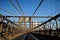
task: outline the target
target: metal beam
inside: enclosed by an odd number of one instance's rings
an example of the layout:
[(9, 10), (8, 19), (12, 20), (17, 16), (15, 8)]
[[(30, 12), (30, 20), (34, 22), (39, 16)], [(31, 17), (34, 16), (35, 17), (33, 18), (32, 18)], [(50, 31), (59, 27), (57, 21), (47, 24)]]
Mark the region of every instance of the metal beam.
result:
[(27, 17), (38, 18), (52, 18), (54, 16), (4, 16), (7, 17)]

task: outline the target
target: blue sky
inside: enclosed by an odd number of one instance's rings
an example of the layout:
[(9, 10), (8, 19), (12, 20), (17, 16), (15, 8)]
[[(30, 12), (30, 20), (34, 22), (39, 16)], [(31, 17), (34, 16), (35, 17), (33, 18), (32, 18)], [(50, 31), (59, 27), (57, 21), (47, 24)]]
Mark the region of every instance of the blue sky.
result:
[[(60, 10), (56, 12), (55, 12), (56, 10), (60, 9), (60, 0), (44, 0), (41, 6), (39, 8), (34, 16), (53, 16), (57, 14), (60, 13)], [(24, 11), (25, 14), (25, 16), (32, 16), (33, 12), (35, 11), (36, 8), (41, 1), (41, 0), (18, 0), (19, 1), (19, 3), (23, 11)], [(6, 16), (6, 15), (10, 15), (10, 16), (21, 16), (21, 14), (13, 7), (13, 5), (11, 5), (11, 3), (9, 2), (9, 0), (0, 0), (0, 8), (2, 8), (7, 10), (12, 13), (10, 14), (2, 10), (0, 10), (0, 14), (2, 14)], [(16, 7), (18, 7), (15, 0), (12, 0), (13, 2), (16, 5)], [(42, 20), (44, 20), (43, 18)], [(57, 6), (59, 6), (57, 7)], [(13, 13), (13, 14), (12, 14)]]
[[(60, 0), (44, 0), (44, 1), (38, 10), (35, 15), (38, 16), (43, 16), (41, 15), (45, 16), (49, 16), (47, 15), (51, 16), (53, 14), (54, 15), (60, 12), (59, 10), (57, 13), (53, 13), (58, 9), (60, 9)], [(34, 11), (41, 0), (18, 0), (20, 5), (21, 5), (21, 7), (24, 12), (26, 16), (31, 16)], [(8, 0), (0, 0), (0, 8), (6, 9), (7, 10), (12, 13), (14, 14), (5, 13), (7, 12), (0, 10), (0, 14), (7, 15), (13, 15), (20, 16), (21, 15), (11, 4), (11, 2), (10, 4)], [(18, 7), (15, 0), (13, 0), (14, 4)], [(57, 4), (58, 4), (58, 8), (57, 9)], [(57, 3), (57, 2), (58, 2), (58, 3)]]

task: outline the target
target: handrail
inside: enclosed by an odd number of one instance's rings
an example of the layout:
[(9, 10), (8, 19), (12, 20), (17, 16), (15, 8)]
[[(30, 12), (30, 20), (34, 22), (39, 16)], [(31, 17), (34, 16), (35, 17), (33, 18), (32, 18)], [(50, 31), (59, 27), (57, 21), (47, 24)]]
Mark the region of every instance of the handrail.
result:
[(15, 25), (18, 25), (16, 24), (10, 20), (5, 17), (7, 16), (5, 16), (1, 14), (0, 13), (0, 17), (5, 18), (3, 19)]
[(51, 22), (50, 21), (55, 19), (59, 17), (60, 15), (60, 13), (50, 19), (46, 21), (34, 28), (32, 30), (39, 27), (40, 26), (47, 23), (47, 22)]

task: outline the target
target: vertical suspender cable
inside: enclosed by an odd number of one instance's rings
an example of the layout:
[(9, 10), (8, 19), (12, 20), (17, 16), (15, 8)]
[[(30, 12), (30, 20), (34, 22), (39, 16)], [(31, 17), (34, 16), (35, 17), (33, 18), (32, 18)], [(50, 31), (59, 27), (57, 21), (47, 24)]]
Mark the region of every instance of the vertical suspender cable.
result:
[(18, 1), (19, 0), (16, 0), (16, 2), (23, 15), (25, 15)]
[(8, 1), (15, 7), (15, 8), (22, 16), (23, 14), (21, 12), (14, 4), (11, 0)]

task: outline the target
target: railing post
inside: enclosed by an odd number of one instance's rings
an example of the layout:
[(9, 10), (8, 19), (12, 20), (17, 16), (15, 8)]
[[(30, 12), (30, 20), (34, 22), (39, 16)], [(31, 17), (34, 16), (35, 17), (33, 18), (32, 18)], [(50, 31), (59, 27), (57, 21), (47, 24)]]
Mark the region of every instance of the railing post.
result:
[(20, 17), (17, 18), (19, 18), (19, 22), (18, 27), (20, 24)]
[(51, 37), (52, 31), (52, 26), (51, 22), (49, 22), (50, 25), (49, 34)]
[(32, 21), (31, 17), (29, 17), (30, 27), (30, 31), (32, 28), (31, 23)]
[(43, 26), (43, 32), (45, 35), (45, 23)]
[(57, 19), (55, 19), (56, 23), (56, 26), (58, 30), (58, 23)]
[[(2, 23), (0, 23), (0, 34), (2, 31)], [(3, 20), (1, 17), (1, 22)]]
[(56, 23), (56, 30), (57, 34), (59, 31), (58, 27), (58, 23), (57, 19), (55, 19)]

